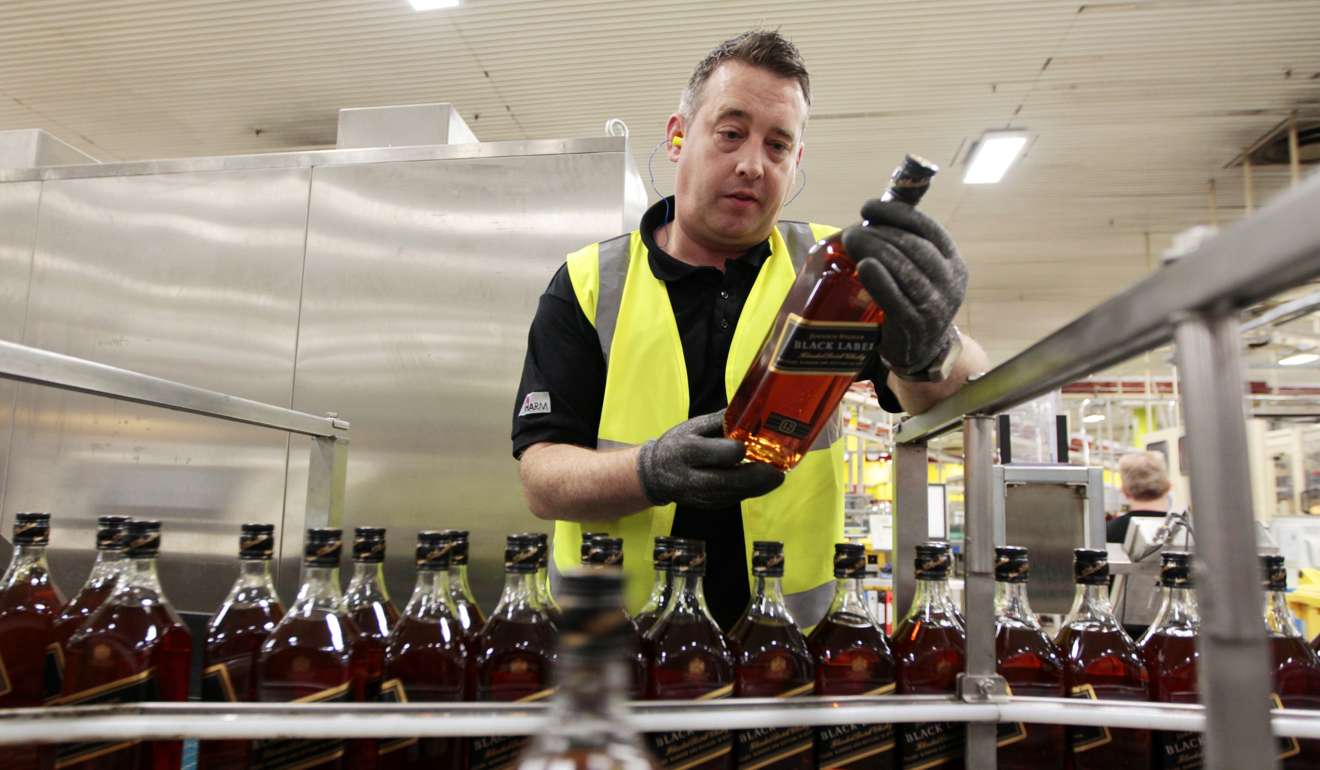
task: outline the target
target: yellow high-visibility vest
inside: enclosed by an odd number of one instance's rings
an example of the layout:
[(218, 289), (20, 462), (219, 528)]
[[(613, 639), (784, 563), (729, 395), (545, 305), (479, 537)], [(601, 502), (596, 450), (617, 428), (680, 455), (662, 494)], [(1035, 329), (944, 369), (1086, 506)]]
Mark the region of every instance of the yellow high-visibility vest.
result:
[[(634, 232), (580, 249), (567, 257), (567, 268), (579, 306), (596, 329), (608, 367), (597, 442), (597, 450), (637, 446), (689, 418), (689, 391), (681, 340), (665, 284), (653, 274), (640, 232)], [(843, 470), (841, 428), (837, 413), (799, 464), (773, 493), (741, 502), (749, 585), (752, 544), (758, 539), (784, 542), (785, 568), (783, 587), (788, 606), (801, 628), (813, 627), (826, 612), (833, 593), (833, 544), (843, 541)], [(730, 347), (725, 374), (726, 397), (731, 399), (760, 347), (812, 244), (838, 231), (836, 227), (781, 221), (770, 236), (771, 253), (761, 268), (738, 321)], [(651, 554), (654, 537), (670, 535), (676, 504), (653, 507), (609, 522), (591, 521), (588, 528), (623, 539), (628, 609), (634, 613), (645, 603), (652, 580)], [(583, 524), (557, 520), (554, 533), (553, 561), (556, 573), (579, 566)]]

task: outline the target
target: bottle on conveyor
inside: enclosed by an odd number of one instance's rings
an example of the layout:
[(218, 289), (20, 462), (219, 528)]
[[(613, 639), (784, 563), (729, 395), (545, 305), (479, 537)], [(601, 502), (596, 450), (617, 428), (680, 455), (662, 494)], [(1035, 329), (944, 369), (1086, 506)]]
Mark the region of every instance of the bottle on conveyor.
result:
[[(424, 531), (418, 534), (415, 555), (417, 573), (415, 587), (387, 641), (382, 700), (392, 702), (459, 702), (468, 699), (469, 663), (467, 643), (452, 596), (449, 576), (450, 558), (458, 543), (443, 532)], [(379, 751), (381, 766), (390, 770), (463, 770), (465, 742), (462, 738), (403, 738), (380, 740)]]
[(672, 562), (675, 551), (674, 546), (678, 539), (666, 536), (659, 536), (654, 539), (653, 554), (654, 580), (651, 592), (645, 604), (632, 618), (643, 638), (659, 617), (668, 603), (672, 590), (673, 581), (672, 570)]
[[(127, 528), (130, 518), (126, 516), (103, 515), (97, 518), (96, 547), (96, 557), (87, 579), (79, 590), (61, 610), (54, 624), (55, 642), (60, 645), (61, 659), (64, 646), (72, 635), (109, 596), (113, 591), (121, 569), (126, 563), (124, 557), (127, 541)], [(57, 690), (48, 694), (52, 696), (59, 694)]]
[[(1012, 694), (1026, 696), (1064, 697), (1063, 664), (1053, 643), (1043, 630), (1028, 601), (1027, 587), (1030, 571), (1028, 549), (1015, 546), (1002, 546), (995, 549), (996, 670), (1007, 682)], [(1026, 723), (1000, 723), (998, 731), (998, 769), (1003, 770), (1041, 770), (1064, 767), (1066, 754), (1064, 726)]]
[[(261, 647), (285, 613), (276, 591), (269, 568), (274, 549), (274, 524), (242, 524), (239, 542), (239, 575), (219, 609), (208, 623), (202, 674), (202, 699), (209, 702), (243, 702), (256, 700), (255, 673)], [(252, 742), (247, 740), (203, 741), (198, 746), (198, 770), (245, 770), (251, 766)]]
[(561, 618), (560, 608), (555, 600), (551, 589), (549, 577), (549, 539), (546, 533), (534, 533), (538, 550), (538, 562), (536, 578), (536, 584), (540, 601), (553, 623), (557, 625)]
[[(60, 705), (123, 703), (154, 701), (181, 702), (187, 700), (192, 641), (190, 633), (164, 595), (156, 570), (161, 541), (161, 522), (135, 520), (129, 524), (126, 562), (112, 594), (67, 641), (66, 672)], [(57, 748), (55, 768), (177, 768), (182, 758), (181, 741), (141, 741), (130, 739), (107, 747), (105, 742), (62, 744)]]
[(626, 614), (623, 602), (624, 578), (619, 570), (597, 569), (571, 572), (563, 576), (560, 587), (563, 615), (557, 691), (551, 703), (548, 723), (516, 765), (518, 770), (650, 770), (658, 765), (627, 720), (622, 704), (630, 681), (629, 662), (636, 633)]
[[(782, 586), (785, 563), (782, 543), (774, 541), (754, 541), (752, 556), (752, 573), (755, 583), (754, 594), (747, 608), (728, 634), (735, 662), (735, 697), (793, 698), (811, 695), (814, 687), (814, 667), (806, 640), (785, 603)], [(813, 770), (813, 733), (810, 727), (795, 727), (740, 730), (735, 733), (735, 764), (741, 768), (755, 767), (770, 770)]]
[(458, 613), (459, 620), (465, 634), (470, 638), (478, 632), (485, 623), (485, 617), (473, 594), (468, 578), (469, 554), (469, 531), (449, 529), (441, 531), (447, 541), (452, 541), (454, 546), (451, 552), (449, 574), (451, 594)]
[[(912, 605), (894, 633), (893, 648), (898, 669), (897, 694), (955, 694), (957, 675), (965, 670), (965, 628), (951, 596), (947, 577), (952, 566), (951, 548), (947, 543), (934, 541), (916, 546), (915, 574), (916, 584)], [(966, 729), (964, 725), (947, 722), (905, 723), (899, 726), (901, 767), (905, 770), (936, 767), (960, 767), (964, 761)]]
[[(1195, 642), (1200, 630), (1199, 614), (1193, 589), (1190, 553), (1166, 551), (1162, 553), (1160, 578), (1161, 590), (1161, 606), (1152, 624), (1137, 644), (1150, 677), (1151, 701), (1197, 704), (1197, 663), (1199, 656)], [(1203, 734), (1191, 731), (1156, 731), (1152, 738), (1155, 770), (1190, 770), (1203, 766)]]
[[(621, 572), (624, 562), (623, 540), (619, 538), (612, 538), (605, 534), (593, 533), (583, 558), (584, 567), (595, 569), (603, 569)], [(647, 658), (643, 649), (641, 635), (636, 626), (630, 619), (629, 623), (633, 630), (633, 638), (628, 650), (628, 657), (631, 663), (631, 686), (629, 695), (632, 700), (642, 700), (645, 696), (647, 669)], [(621, 608), (621, 612), (627, 617), (626, 610)]]
[[(4, 680), (0, 682), (0, 708), (25, 708), (41, 706), (51, 695), (60, 692), (61, 651), (54, 634), (54, 623), (65, 603), (62, 594), (52, 580), (47, 558), (50, 529), (50, 513), (17, 513), (13, 530), (13, 555), (7, 570), (0, 580), (0, 668), (4, 673)], [(50, 750), (33, 744), (0, 746), (0, 766), (17, 770), (36, 770)]]
[[(889, 642), (871, 615), (863, 599), (862, 582), (866, 572), (866, 549), (860, 544), (843, 543), (835, 545), (834, 565), (835, 587), (833, 599), (825, 616), (806, 640), (815, 664), (815, 696), (878, 696), (894, 693), (896, 686), (896, 664)], [(823, 770), (892, 770), (897, 762), (895, 731), (893, 724), (867, 724), (818, 727), (814, 730), (817, 767)]]
[[(1075, 599), (1055, 641), (1063, 660), (1065, 689), (1069, 697), (1108, 700), (1146, 701), (1150, 698), (1148, 674), (1136, 645), (1114, 616), (1109, 599), (1109, 565), (1106, 551), (1095, 549), (1074, 549)], [(1118, 768), (1148, 769), (1151, 761), (1151, 737), (1149, 731), (1123, 728), (1076, 726), (1067, 729), (1073, 770), (1114, 770)]]
[[(539, 536), (533, 532), (507, 536), (505, 555), (505, 583), (498, 604), (475, 639), (471, 653), (474, 662), (475, 700), (498, 702), (539, 702), (551, 696), (557, 657), (558, 633), (542, 601), (537, 575), (542, 551)], [(499, 770), (514, 762), (527, 743), (526, 736), (487, 736), (471, 738), (468, 744), (469, 770)]]
[[(365, 647), (357, 626), (345, 609), (339, 578), (339, 566), (342, 549), (342, 530), (335, 528), (314, 528), (306, 531), (301, 587), (296, 598), (261, 648), (257, 668), (257, 700), (264, 702), (308, 702), (327, 703), (360, 702), (364, 700), (371, 648)], [(344, 739), (289, 740), (277, 739), (257, 742), (254, 765), (267, 770), (330, 770), (353, 767), (344, 761), (347, 746)]]
[[(1265, 623), (1271, 650), (1271, 696), (1274, 708), (1293, 709), (1320, 709), (1320, 660), (1298, 630), (1298, 622), (1286, 602), (1287, 578), (1284, 557), (1278, 554), (1261, 556), (1264, 574), (1265, 604)], [(1320, 770), (1320, 740), (1287, 738), (1280, 738), (1280, 764), (1283, 770)]]
[[(644, 637), (649, 659), (647, 697), (652, 700), (712, 700), (731, 697), (734, 684), (734, 661), (723, 634), (709, 612), (704, 598), (702, 581), (705, 573), (705, 545), (703, 541), (681, 539), (673, 542), (674, 554), (671, 564), (674, 583), (670, 598), (662, 614)], [(677, 731), (648, 734), (648, 740), (661, 765), (666, 768), (692, 770), (732, 770), (732, 734), (726, 730), (711, 731)]]

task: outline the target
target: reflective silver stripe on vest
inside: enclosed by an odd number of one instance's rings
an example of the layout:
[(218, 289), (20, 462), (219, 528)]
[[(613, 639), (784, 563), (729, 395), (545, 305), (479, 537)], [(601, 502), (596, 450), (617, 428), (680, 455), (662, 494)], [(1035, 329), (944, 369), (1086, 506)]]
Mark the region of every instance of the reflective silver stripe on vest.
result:
[(608, 367), (609, 356), (618, 318), (622, 296), (629, 267), (631, 234), (626, 234), (600, 243), (599, 248), (599, 284), (595, 325), (605, 361)]
[(637, 445), (629, 443), (598, 438), (596, 444), (596, 450), (609, 450), (630, 448)]
[(817, 242), (808, 223), (793, 221), (780, 221), (777, 226), (785, 242), (795, 273), (800, 272), (805, 264), (806, 257), (811, 248)]
[(799, 628), (806, 629), (816, 625), (826, 614), (833, 598), (835, 585), (833, 581), (829, 581), (809, 590), (785, 595), (785, 603)]

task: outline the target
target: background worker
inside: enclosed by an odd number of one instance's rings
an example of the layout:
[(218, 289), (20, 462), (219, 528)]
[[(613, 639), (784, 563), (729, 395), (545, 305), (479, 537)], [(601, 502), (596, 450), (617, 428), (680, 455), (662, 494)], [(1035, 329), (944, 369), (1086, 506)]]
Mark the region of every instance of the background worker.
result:
[[(525, 496), (534, 515), (556, 521), (553, 566), (560, 571), (576, 564), (583, 525), (624, 539), (631, 610), (643, 602), (650, 579), (649, 552), (654, 535), (699, 538), (707, 543), (706, 599), (717, 622), (729, 629), (749, 600), (748, 552), (756, 538), (785, 542), (785, 597), (800, 626), (810, 627), (824, 614), (832, 591), (832, 547), (843, 535), (842, 441), (812, 451), (788, 476), (767, 465), (743, 462), (743, 445), (722, 438), (721, 412), (749, 364), (744, 351), (759, 346), (785, 295), (756, 289), (800, 262), (812, 242), (834, 228), (778, 220), (803, 155), (810, 100), (809, 75), (796, 48), (776, 32), (755, 31), (725, 41), (699, 63), (667, 124), (666, 156), (677, 165), (674, 195), (647, 210), (637, 231), (575, 251), (548, 284), (532, 324), (511, 434)], [(949, 234), (929, 217), (903, 204), (869, 201), (861, 213), (871, 226), (851, 228), (844, 236), (845, 247), (859, 262), (859, 277), (887, 315), (875, 353), (860, 377), (874, 382), (881, 404), (892, 411), (921, 412), (959, 389), (971, 373), (987, 368), (984, 353), (952, 324), (965, 292), (967, 270)]]

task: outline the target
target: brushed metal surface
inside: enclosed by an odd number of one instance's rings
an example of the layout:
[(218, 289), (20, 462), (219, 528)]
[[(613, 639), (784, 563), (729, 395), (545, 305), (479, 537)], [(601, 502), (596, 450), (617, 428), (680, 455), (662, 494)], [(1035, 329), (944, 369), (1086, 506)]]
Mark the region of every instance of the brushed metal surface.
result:
[[(17, 341), (22, 337), (35, 237), (41, 182), (25, 182), (0, 185), (0, 338)], [(14, 401), (18, 385), (11, 381), (0, 381), (0, 501), (4, 494), (12, 435)], [(0, 515), (0, 559), (7, 563), (12, 551), (10, 544), (12, 521)]]
[[(286, 407), (291, 397), (300, 282), (310, 171), (294, 169), (53, 180), (43, 183), (24, 344)], [(288, 435), (278, 431), (26, 384), (19, 387), (4, 513), (33, 509), (53, 511), (52, 568), (60, 585), (70, 591), (82, 581), (91, 558), (92, 529), (96, 515), (110, 512), (164, 520), (161, 575), (167, 593), (181, 610), (213, 611), (233, 578), (238, 524), (251, 520), (281, 523)]]
[[(336, 410), (353, 424), (344, 525), (374, 524), (390, 528), (386, 576), (396, 601), (405, 601), (413, 581), (412, 547), (418, 530), (458, 526), (472, 531), (472, 575), (479, 600), (489, 610), (501, 585), (503, 539), (507, 532), (550, 529), (528, 512), (521, 496), (509, 439), (514, 399), (523, 361), (528, 327), (540, 295), (569, 250), (620, 233), (625, 175), (622, 152), (387, 163), (316, 168), (313, 173), (294, 408), (313, 413)], [(293, 438), (286, 506), (291, 518), (302, 504), (308, 439)]]

